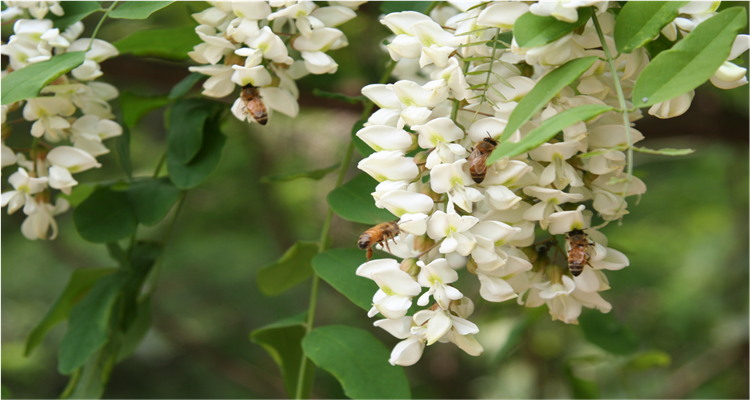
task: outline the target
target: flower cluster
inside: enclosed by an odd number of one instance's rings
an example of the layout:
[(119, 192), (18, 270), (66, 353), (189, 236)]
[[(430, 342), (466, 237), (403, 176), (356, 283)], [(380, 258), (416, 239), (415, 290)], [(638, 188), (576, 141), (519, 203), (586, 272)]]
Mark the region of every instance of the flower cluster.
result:
[[(565, 129), (548, 142), (518, 156), (502, 159), (485, 168), (479, 145), (494, 147), (519, 101), (548, 73), (571, 59), (594, 55), (601, 59), (555, 97), (509, 138), (509, 142), (518, 142), (542, 122), (565, 110), (585, 104), (620, 105), (615, 83), (619, 81), (629, 106), (633, 84), (650, 59), (643, 47), (629, 54), (613, 54), (616, 74), (611, 73), (593, 21), (555, 41), (540, 47), (522, 48), (510, 37), (516, 19), (528, 12), (569, 22), (578, 20), (577, 8), (593, 6), (608, 48), (615, 52), (613, 32), (615, 18), (608, 7), (619, 7), (615, 2), (563, 1), (538, 3), (510, 2), (485, 3), (464, 10), (459, 2), (433, 9), (429, 16), (411, 11), (388, 14), (380, 21), (394, 33), (386, 49), (397, 63), (394, 73), (400, 80), (393, 84), (374, 84), (363, 87), (362, 93), (380, 107), (356, 135), (376, 151), (357, 166), (379, 182), (373, 194), (375, 204), (399, 217), (400, 234), (386, 243), (392, 254), (404, 260), (400, 263), (389, 258), (362, 263), (356, 274), (374, 280), (381, 289), (374, 295), (370, 318), (380, 313), (385, 318), (374, 323), (402, 340), (393, 350), (390, 363), (409, 366), (418, 361), (426, 344), (451, 341), (471, 355), (481, 354), (483, 348), (473, 337), (480, 329), (468, 320), (474, 305), (457, 287), (457, 269), (465, 268), (479, 280), (481, 297), (490, 303), (514, 299), (529, 308), (546, 304), (553, 319), (575, 324), (583, 307), (609, 312), (612, 306), (598, 293), (610, 288), (603, 270), (618, 270), (630, 265), (626, 255), (607, 246), (607, 238), (591, 225), (594, 210), (603, 221), (620, 220), (628, 211), (628, 197), (645, 193), (645, 183), (623, 171), (628, 160), (623, 150), (644, 137), (630, 126), (630, 142), (622, 114), (612, 111)], [(694, 2), (680, 10), (681, 17), (665, 29), (664, 36), (679, 30), (682, 36), (715, 13), (702, 2)], [(689, 94), (654, 106), (648, 112), (663, 119), (685, 113), (693, 97)], [(583, 270), (574, 275), (567, 266), (572, 244), (565, 236), (572, 231), (584, 236)], [(724, 87), (746, 83), (744, 74), (728, 63), (714, 75)], [(730, 60), (747, 49), (747, 36), (739, 35)], [(429, 307), (407, 317), (413, 298), (418, 296), (417, 305)], [(629, 114), (630, 122), (641, 118), (640, 109)], [(538, 243), (534, 241), (542, 230), (547, 232)]]
[[(309, 74), (335, 73), (339, 65), (325, 52), (348, 46), (345, 34), (335, 27), (355, 17), (354, 10), (364, 1), (329, 1), (329, 6), (319, 7), (312, 1), (287, 1), (273, 0), (267, 3), (263, 1), (209, 1), (213, 6), (192, 16), (200, 24), (194, 29), (203, 42), (195, 47), (188, 55), (198, 63), (209, 65), (190, 67), (190, 71), (210, 76), (204, 84), (204, 95), (212, 97), (225, 97), (235, 92), (235, 84), (243, 88), (249, 86), (257, 88), (263, 103), (269, 111), (274, 110), (293, 117), (297, 115), (299, 107), (297, 100), (299, 94), (295, 80)], [(232, 107), (233, 114), (240, 120), (254, 121), (247, 109), (246, 99), (238, 97)], [(301, 58), (296, 60), (289, 55), (298, 53)]]
[[(118, 90), (110, 84), (94, 81), (103, 74), (98, 63), (118, 54), (117, 48), (101, 39), (79, 38), (84, 29), (83, 23), (79, 21), (61, 32), (53, 26), (53, 21), (44, 18), (48, 10), (58, 16), (63, 15), (63, 8), (55, 1), (6, 1), (7, 8), (2, 13), (3, 20), (21, 17), (27, 12), (36, 19), (17, 19), (14, 24), (14, 34), (1, 48), (2, 54), (9, 57), (9, 66), (3, 75), (66, 52), (85, 51), (85, 60), (83, 64), (57, 79), (41, 91), (42, 96), (2, 106), (2, 167), (18, 164), (18, 170), (7, 178), (14, 190), (3, 192), (0, 203), (11, 214), (22, 208), (27, 216), (20, 229), (27, 239), (54, 239), (58, 232), (54, 217), (70, 208), (67, 200), (59, 197), (52, 204), (51, 189), (56, 189), (68, 195), (77, 183), (73, 174), (102, 166), (95, 158), (110, 151), (102, 141), (122, 134), (122, 127), (115, 121), (109, 101), (119, 96)], [(8, 114), (22, 108), (22, 120), (33, 121), (30, 132), (33, 138), (31, 148), (15, 150), (5, 145), (5, 140), (12, 134)]]

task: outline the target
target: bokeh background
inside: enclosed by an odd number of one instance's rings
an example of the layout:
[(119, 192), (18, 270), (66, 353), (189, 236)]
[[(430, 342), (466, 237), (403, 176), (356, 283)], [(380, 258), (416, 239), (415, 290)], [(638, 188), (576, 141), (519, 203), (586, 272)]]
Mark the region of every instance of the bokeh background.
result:
[[(415, 398), (557, 398), (574, 396), (575, 382), (592, 381), (589, 392), (605, 398), (748, 398), (748, 86), (724, 92), (709, 86), (699, 88), (689, 113), (666, 121), (647, 116), (635, 126), (646, 136), (643, 147), (695, 148), (697, 152), (684, 158), (635, 154), (635, 172), (649, 188), (637, 206), (633, 204), (621, 227), (614, 222), (604, 229), (611, 245), (630, 257), (631, 267), (607, 274), (612, 288), (602, 294), (614, 306), (612, 314), (638, 336), (640, 352), (633, 356), (614, 356), (585, 341), (580, 327), (551, 321), (546, 309), (526, 310), (511, 301), (499, 304), (479, 302), (472, 320), (482, 328), (477, 337), (486, 349), (482, 357), (470, 357), (451, 345), (438, 344), (427, 348), (421, 362), (406, 369)], [(378, 47), (388, 33), (378, 22), (379, 3), (362, 5), (356, 19), (340, 27), (349, 38), (349, 47), (329, 53), (341, 66), (335, 75), (309, 76), (299, 81), (301, 112), (294, 120), (277, 113), (268, 128), (227, 120), (224, 131), (228, 138), (220, 166), (206, 183), (190, 191), (166, 249), (162, 274), (153, 301), (153, 326), (134, 356), (115, 367), (105, 398), (285, 398), (278, 367), (262, 348), (248, 340), (249, 331), (308, 309), (309, 284), (305, 283), (275, 298), (263, 297), (255, 283), (256, 271), (279, 257), (296, 240), (317, 240), (326, 210), (325, 195), (332, 189), (335, 177), (270, 184), (259, 183), (262, 176), (329, 167), (340, 159), (361, 107), (312, 96), (314, 87), (358, 96), (360, 87), (378, 80), (387, 57)], [(19, 233), (23, 214), (2, 215), (2, 385), (16, 398), (52, 398), (60, 395), (68, 379), (57, 372), (56, 348), (65, 330), (64, 323), (53, 330), (30, 358), (23, 357), (24, 339), (58, 296), (74, 268), (114, 266), (103, 245), (88, 244), (76, 234), (70, 212), (58, 218), (61, 233), (55, 241), (28, 241)], [(103, 62), (104, 80), (137, 95), (164, 95), (187, 74), (190, 63), (124, 56)], [(398, 341), (372, 325), (366, 314), (325, 283), (321, 284), (316, 325), (342, 324), (369, 329), (390, 348)], [(150, 175), (166, 144), (162, 108), (145, 116), (132, 132), (132, 155), (136, 174)], [(207, 6), (202, 3), (175, 3), (143, 21), (106, 20), (98, 36), (113, 42), (138, 29), (195, 25), (189, 14)], [(124, 177), (115, 152), (100, 158), (103, 168), (75, 175), (81, 183)], [(333, 247), (354, 247), (357, 236), (367, 227), (333, 217)], [(317, 398), (342, 398), (344, 393), (333, 377), (318, 369), (312, 395)], [(465, 279), (458, 282), (463, 292), (479, 300), (477, 280)], [(138, 231), (144, 237), (160, 238), (166, 223)], [(84, 19), (89, 36), (101, 13)], [(13, 126), (16, 137), (28, 132), (27, 123)], [(4, 42), (11, 33), (9, 24), (2, 26)], [(347, 179), (357, 173), (353, 161)]]

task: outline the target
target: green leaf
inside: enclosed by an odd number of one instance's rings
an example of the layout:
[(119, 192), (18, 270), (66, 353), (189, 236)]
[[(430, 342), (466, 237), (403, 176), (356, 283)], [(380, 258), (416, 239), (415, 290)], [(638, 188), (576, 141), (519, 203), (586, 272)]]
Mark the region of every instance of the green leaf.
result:
[(671, 356), (666, 352), (659, 350), (651, 350), (637, 354), (623, 367), (625, 370), (641, 372), (649, 370), (653, 368), (663, 368), (671, 366)]
[(558, 20), (552, 16), (546, 17), (538, 16), (529, 12), (522, 15), (515, 21), (513, 32), (515, 40), (519, 47), (524, 48), (538, 47), (552, 42), (585, 25), (592, 15), (591, 6), (577, 9), (578, 15), (578, 20), (573, 23), (569, 23)]
[(537, 147), (547, 142), (559, 132), (568, 127), (578, 122), (589, 120), (596, 116), (613, 109), (612, 107), (599, 104), (588, 104), (569, 109), (557, 114), (543, 122), (541, 126), (533, 130), (518, 142), (514, 143), (506, 141), (500, 143), (490, 155), (487, 160), (487, 166), (505, 157), (512, 157), (524, 153)]
[(96, 188), (96, 184), (84, 183), (80, 183), (73, 187), (70, 195), (68, 195), (61, 193), (57, 196), (64, 198), (69, 202), (72, 207), (76, 207), (92, 194)]
[(120, 267), (126, 268), (129, 264), (128, 254), (121, 247), (118, 242), (109, 242), (105, 244), (107, 249), (108, 254), (113, 260), (117, 262)]
[(104, 11), (101, 7), (99, 1), (63, 1), (58, 4), (64, 9), (64, 14), (58, 17), (51, 12), (47, 14), (46, 18), (52, 20), (54, 24), (54, 27), (59, 29), (61, 33), (70, 26), (81, 20), (91, 14), (98, 11)]
[(360, 120), (353, 126), (351, 134), (352, 135), (352, 139), (358, 152), (364, 157), (367, 157), (375, 152), (375, 151), (355, 134), (364, 127), (365, 120)]
[(72, 52), (54, 56), (50, 60), (42, 62), (31, 64), (21, 69), (14, 71), (2, 78), (1, 82), (2, 88), (2, 105), (4, 105), (23, 100), (38, 97), (39, 91), (59, 77), (77, 67), (83, 63), (85, 59), (85, 52)]
[(364, 250), (354, 249), (333, 249), (317, 255), (313, 258), (312, 263), (315, 272), (324, 280), (358, 306), (367, 311), (371, 310), (373, 294), (378, 290), (377, 284), (373, 281), (355, 274), (358, 267), (367, 260)]
[[(251, 332), (250, 337), (251, 341), (263, 347), (280, 367), (285, 389), (289, 398), (294, 398), (297, 388), (300, 366), (304, 354), (300, 343), (306, 334), (305, 323), (307, 312), (300, 314), (257, 329)], [(302, 398), (308, 398), (312, 384), (314, 373), (313, 364), (308, 358), (306, 366), (305, 380)]]
[(193, 47), (202, 42), (195, 32), (195, 28), (191, 26), (181, 27), (164, 28), (145, 30), (139, 30), (126, 37), (115, 42), (113, 44), (121, 54), (131, 54), (141, 57), (152, 57), (163, 58), (173, 60), (183, 60), (188, 58), (187, 53), (193, 50)]
[(201, 149), (206, 120), (210, 117), (214, 108), (214, 103), (203, 99), (184, 99), (176, 101), (171, 110), (167, 141), (168, 141), (168, 155), (170, 159), (183, 164), (189, 163), (198, 153)]
[(117, 139), (116, 144), (116, 148), (121, 165), (128, 178), (132, 178), (132, 162), (130, 154), (130, 142), (131, 136), (129, 127), (127, 126), (121, 118), (120, 120), (122, 128), (122, 134)]
[(190, 91), (195, 84), (207, 76), (197, 72), (193, 72), (184, 78), (173, 87), (169, 95), (169, 99), (173, 100), (183, 96)]
[(357, 104), (365, 101), (368, 99), (364, 96), (349, 96), (341, 93), (329, 92), (314, 88), (312, 93), (316, 96), (323, 98), (327, 98), (344, 102), (351, 104)]
[(299, 172), (279, 175), (265, 176), (260, 179), (260, 182), (265, 183), (270, 183), (291, 181), (296, 179), (305, 178), (316, 180), (320, 180), (321, 179), (330, 173), (339, 170), (340, 163), (335, 164), (335, 165), (325, 168), (304, 172)]
[(639, 108), (648, 106), (671, 99), (694, 89), (709, 79), (727, 58), (736, 35), (746, 26), (747, 14), (744, 8), (740, 7), (729, 8), (701, 23), (689, 34), (670, 49), (662, 52), (642, 71), (635, 84), (632, 97), (634, 106)]
[(328, 326), (312, 330), (301, 342), (306, 355), (319, 367), (334, 375), (341, 384), (346, 396), (353, 399), (406, 399), (411, 397), (409, 383), (401, 366), (391, 366), (388, 362), (390, 351), (370, 333), (364, 330), (345, 326)]
[(198, 153), (188, 164), (184, 164), (175, 158), (168, 152), (167, 162), (170, 178), (177, 187), (183, 189), (189, 189), (194, 187), (205, 181), (208, 177), (216, 168), (220, 161), (222, 152), (226, 139), (220, 129), (220, 121), (219, 117), (215, 117), (206, 121), (202, 147)]
[(592, 66), (598, 57), (586, 57), (576, 59), (569, 61), (543, 77), (526, 96), (521, 99), (511, 115), (501, 138), (501, 142), (506, 142), (512, 134), (528, 121), (533, 115), (543, 107), (565, 87), (571, 83)]
[(598, 311), (590, 311), (586, 310), (579, 318), (580, 325), (585, 337), (588, 341), (613, 354), (626, 355), (635, 352), (639, 346), (639, 342), (634, 332), (628, 327), (620, 323), (612, 313), (604, 314)]
[(524, 339), (527, 339), (525, 334), (528, 328), (537, 320), (542, 316), (546, 314), (542, 307), (538, 307), (536, 308), (527, 308), (525, 311), (523, 316), (516, 322), (501, 349), (499, 350), (492, 363), (496, 365), (499, 365), (517, 349), (520, 347), (521, 343)]
[(4, 385), (0, 385), (0, 398), (5, 399), (12, 399), (13, 397), (12, 391), (9, 389)]
[(146, 179), (133, 182), (128, 189), (128, 196), (133, 208), (133, 210), (140, 223), (146, 226), (151, 226), (155, 225), (164, 218), (181, 195), (181, 190), (176, 188), (168, 178), (165, 177), (157, 179)]
[(621, 53), (630, 53), (634, 50), (643, 46), (656, 37), (665, 26), (677, 17), (679, 9), (689, 2), (683, 1), (629, 1), (621, 10), (616, 20), (614, 31), (614, 35), (617, 51)]
[(574, 399), (600, 399), (600, 392), (597, 383), (592, 381), (582, 379), (577, 377), (573, 372), (571, 367), (568, 363), (564, 369), (564, 374), (572, 393)]
[(64, 392), (60, 397), (64, 399), (101, 399), (103, 395), (113, 367), (115, 363), (118, 343), (109, 342), (93, 354), (80, 369), (76, 370)]
[(175, 1), (125, 1), (117, 8), (109, 13), (109, 17), (123, 19), (144, 19), (149, 17), (153, 13), (173, 3)]
[(127, 127), (133, 128), (143, 116), (150, 112), (160, 108), (170, 103), (172, 101), (166, 96), (144, 96), (125, 91), (120, 94), (119, 100), (123, 117), (123, 121)]
[(384, 1), (380, 6), (380, 12), (387, 15), (391, 13), (405, 11), (416, 11), (422, 13), (430, 6), (431, 2), (427, 1)]
[(129, 200), (127, 192), (113, 190), (109, 187), (101, 187), (96, 190), (74, 210), (73, 219), (77, 231), (85, 240), (95, 243), (105, 243), (115, 241), (129, 237), (135, 232), (138, 222), (137, 218)]
[(644, 47), (648, 53), (649, 59), (653, 60), (657, 56), (662, 52), (670, 49), (675, 43), (666, 38), (664, 35), (661, 35), (657, 38), (647, 43)]
[(259, 268), (257, 275), (257, 284), (262, 293), (267, 296), (276, 296), (306, 280), (312, 276), (312, 270), (311, 261), (318, 251), (318, 242), (299, 241), (286, 251), (279, 260), (269, 265)]
[(99, 279), (94, 285), (89, 292), (71, 311), (67, 331), (60, 344), (58, 355), (59, 363), (58, 368), (59, 372), (66, 375), (71, 373), (86, 363), (87, 359), (103, 346), (107, 342), (110, 325), (110, 318), (113, 313), (113, 307), (120, 292), (130, 275), (127, 271), (120, 271)]
[(129, 262), (129, 271), (132, 272), (122, 291), (120, 325), (120, 331), (129, 331), (131, 327), (138, 319), (139, 310), (141, 303), (139, 300), (142, 289), (143, 283), (162, 252), (162, 244), (151, 241), (138, 241), (131, 251)]
[(41, 342), (49, 330), (57, 324), (67, 319), (69, 314), (75, 303), (79, 301), (99, 279), (117, 270), (114, 268), (83, 268), (73, 271), (69, 280), (63, 291), (43, 318), (31, 332), (27, 338), (25, 349), (25, 356), (29, 356), (33, 351)]
[(147, 297), (137, 305), (137, 315), (135, 319), (128, 329), (124, 333), (121, 339), (121, 344), (117, 354), (116, 362), (118, 363), (128, 358), (135, 352), (151, 326), (151, 304), (150, 297)]
[(347, 220), (371, 225), (394, 220), (396, 217), (387, 210), (377, 208), (371, 195), (378, 183), (367, 174), (361, 173), (343, 185), (335, 189), (328, 194), (327, 199), (329, 205), (338, 215)]

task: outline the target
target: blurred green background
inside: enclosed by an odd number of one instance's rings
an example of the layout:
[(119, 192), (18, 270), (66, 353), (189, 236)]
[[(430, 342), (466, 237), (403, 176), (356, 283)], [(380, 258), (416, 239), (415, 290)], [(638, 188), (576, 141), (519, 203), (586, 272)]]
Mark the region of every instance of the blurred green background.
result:
[[(729, 91), (706, 87), (699, 89), (688, 114), (667, 121), (646, 117), (635, 126), (646, 136), (643, 147), (691, 147), (697, 152), (687, 157), (665, 157), (636, 154), (635, 170), (649, 189), (620, 226), (613, 222), (603, 230), (612, 246), (630, 257), (631, 267), (607, 273), (612, 288), (601, 295), (613, 305), (613, 315), (637, 335), (641, 351), (632, 356), (614, 356), (585, 341), (580, 327), (551, 321), (545, 309), (523, 310), (512, 301), (497, 304), (478, 301), (473, 319), (482, 329), (477, 338), (486, 349), (482, 357), (470, 357), (451, 345), (437, 344), (427, 348), (421, 362), (406, 369), (415, 398), (561, 398), (583, 393), (609, 398), (748, 398), (748, 86)], [(293, 120), (277, 113), (268, 128), (228, 120), (224, 130), (228, 139), (219, 168), (206, 183), (190, 191), (166, 249), (162, 274), (153, 301), (153, 326), (134, 356), (115, 367), (105, 398), (285, 398), (279, 371), (269, 355), (247, 339), (249, 331), (307, 309), (310, 284), (303, 284), (276, 298), (263, 297), (254, 282), (258, 268), (275, 260), (296, 240), (317, 240), (326, 210), (325, 198), (336, 178), (261, 185), (261, 176), (328, 167), (339, 160), (361, 108), (311, 96), (313, 87), (356, 95), (362, 86), (377, 81), (387, 57), (377, 46), (389, 34), (378, 21), (378, 3), (361, 6), (356, 19), (340, 27), (349, 38), (350, 47), (328, 53), (341, 65), (336, 75), (308, 76), (300, 81), (302, 113)], [(20, 233), (22, 213), (2, 216), (2, 385), (17, 398), (50, 398), (59, 396), (68, 379), (57, 372), (56, 349), (66, 327), (58, 325), (29, 359), (23, 356), (24, 339), (60, 293), (73, 269), (114, 265), (103, 246), (87, 243), (76, 234), (69, 212), (59, 217), (60, 235), (54, 242), (28, 241)], [(144, 95), (166, 94), (186, 74), (188, 63), (122, 56), (103, 62), (104, 79), (124, 91)], [(398, 340), (372, 325), (366, 314), (325, 283), (321, 285), (316, 325), (343, 324), (371, 330), (390, 349)], [(150, 175), (165, 146), (162, 109), (145, 116), (132, 132), (132, 152), (136, 175)], [(137, 29), (194, 25), (188, 14), (206, 5), (177, 3), (140, 22), (107, 20), (98, 36), (112, 42)], [(115, 152), (98, 158), (104, 168), (75, 175), (81, 183), (124, 177)], [(356, 238), (366, 227), (333, 217), (333, 247), (354, 247)], [(313, 398), (343, 398), (339, 384), (327, 373), (317, 370)], [(458, 286), (466, 295), (479, 300), (477, 280), (462, 279)], [(142, 237), (161, 238), (166, 223), (138, 231)], [(101, 13), (84, 20), (89, 35)], [(29, 130), (22, 122), (13, 126), (16, 138)], [(357, 174), (354, 161), (346, 178)], [(8, 25), (2, 27), (4, 41), (10, 33)]]

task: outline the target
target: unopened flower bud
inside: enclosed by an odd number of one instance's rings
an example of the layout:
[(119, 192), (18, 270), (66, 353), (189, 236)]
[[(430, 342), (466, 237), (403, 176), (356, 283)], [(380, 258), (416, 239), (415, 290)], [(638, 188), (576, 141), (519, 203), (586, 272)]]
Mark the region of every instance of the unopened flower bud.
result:
[(536, 249), (532, 246), (527, 246), (529, 247), (525, 247), (521, 248), (521, 250), (528, 258), (530, 263), (534, 264), (537, 262), (538, 258), (538, 254)]
[(246, 57), (240, 56), (232, 52), (226, 54), (224, 60), (224, 64), (229, 66), (233, 65), (237, 65), (244, 66), (245, 64)]
[(416, 277), (419, 273), (421, 269), (417, 264), (418, 259), (414, 258), (407, 258), (402, 261), (400, 265), (400, 270), (405, 272), (411, 276)]
[(549, 280), (554, 284), (563, 284), (562, 278), (565, 273), (565, 268), (557, 264), (553, 264), (548, 266), (546, 270), (546, 274)]
[[(416, 134), (410, 133), (410, 134), (412, 141), (412, 145), (407, 149), (407, 153), (408, 153), (415, 150), (419, 148), (418, 142), (418, 138)], [(422, 168), (420, 168), (420, 172), (422, 172)], [(416, 163), (417, 163), (416, 159), (415, 162)]]
[(468, 259), (466, 266), (467, 267), (467, 271), (477, 276), (476, 271), (478, 267), (478, 266), (475, 260), (470, 256)]
[(417, 236), (415, 239), (415, 250), (422, 252), (426, 251), (435, 245), (435, 241), (425, 234), (426, 235)]
[(433, 201), (438, 202), (443, 199), (442, 198), (442, 194), (439, 194), (433, 191), (430, 185), (424, 184), (426, 185), (422, 185), (421, 189), (421, 193), (426, 195), (430, 197)]
[(416, 154), (413, 159), (415, 163), (418, 167), (419, 168), (420, 174), (426, 171), (426, 166), (427, 158), (429, 154), (427, 151), (423, 151)]
[(551, 260), (547, 253), (545, 252), (539, 253), (541, 252), (537, 252), (536, 258), (537, 257), (536, 261), (532, 263), (533, 267), (532, 266), (532, 271), (537, 272), (545, 268), (551, 264)]

